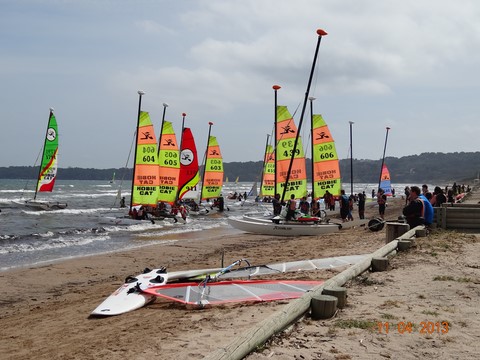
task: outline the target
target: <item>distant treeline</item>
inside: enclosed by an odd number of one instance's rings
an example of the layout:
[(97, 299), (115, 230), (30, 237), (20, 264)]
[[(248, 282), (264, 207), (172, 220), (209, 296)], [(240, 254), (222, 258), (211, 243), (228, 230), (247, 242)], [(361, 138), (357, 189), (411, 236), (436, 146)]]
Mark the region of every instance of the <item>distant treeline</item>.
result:
[[(424, 183), (444, 185), (455, 182), (460, 183), (467, 183), (478, 176), (480, 169), (480, 152), (457, 152), (455, 153), (426, 153), (398, 158), (394, 157), (386, 157), (385, 162), (390, 172), (392, 184), (397, 183), (408, 183), (417, 184)], [(108, 169), (76, 168), (58, 168), (58, 180), (97, 180), (106, 181), (111, 180), (114, 172), (117, 180), (132, 180), (133, 169), (122, 168), (118, 169), (112, 168)], [(261, 176), (262, 161), (251, 162), (236, 162), (224, 163), (224, 172), (229, 181), (234, 181), (238, 177), (240, 181), (248, 182), (259, 181)], [(381, 160), (375, 160), (353, 159), (353, 178), (356, 183), (377, 183), (380, 175)], [(0, 179), (35, 179), (38, 174), (38, 167), (17, 166), (0, 167)], [(343, 182), (350, 183), (350, 159), (344, 159), (339, 161)], [(311, 162), (307, 158), (307, 173), (309, 178), (311, 173)]]

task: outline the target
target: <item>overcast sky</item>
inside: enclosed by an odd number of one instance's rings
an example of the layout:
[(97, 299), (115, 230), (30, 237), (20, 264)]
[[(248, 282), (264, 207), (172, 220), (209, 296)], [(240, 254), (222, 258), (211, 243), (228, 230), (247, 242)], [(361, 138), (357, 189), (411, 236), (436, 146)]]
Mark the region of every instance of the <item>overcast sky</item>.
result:
[[(145, 90), (141, 109), (149, 112), (158, 132), (163, 110), (162, 103), (168, 103), (167, 120), (172, 121), (178, 135), (183, 112), (187, 113), (186, 125), (192, 127), (199, 152), (205, 151), (209, 121), (213, 122), (212, 134), (217, 137), (225, 162), (262, 160), (267, 134), (272, 132), (274, 101), (272, 85), (279, 84), (278, 103), (289, 107), (299, 120), (317, 40), (316, 29), (321, 28), (329, 34), (322, 39), (310, 95), (316, 97), (314, 112), (322, 114), (336, 141), (340, 159), (349, 158), (349, 121), (353, 121), (353, 158), (382, 159), (386, 127), (390, 127), (386, 155), (398, 157), (426, 152), (480, 151), (480, 123), (480, 1), (408, 0), (203, 0), (0, 0), (0, 166), (33, 165), (43, 142), (50, 107), (55, 108), (60, 138), (59, 167), (116, 168), (125, 166), (136, 125), (138, 99), (137, 90)], [(308, 112), (302, 128), (309, 130)]]

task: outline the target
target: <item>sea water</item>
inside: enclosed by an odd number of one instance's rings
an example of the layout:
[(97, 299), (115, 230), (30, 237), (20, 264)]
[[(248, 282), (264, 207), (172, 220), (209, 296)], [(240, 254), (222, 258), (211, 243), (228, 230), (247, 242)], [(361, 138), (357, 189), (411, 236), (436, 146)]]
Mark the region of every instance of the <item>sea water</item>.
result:
[[(224, 188), (225, 210), (222, 214), (212, 210), (207, 216), (190, 216), (186, 224), (174, 224), (172, 220), (158, 221), (154, 224), (147, 222), (131, 225), (115, 225), (104, 220), (126, 215), (128, 208), (119, 209), (119, 191), (129, 204), (131, 183), (127, 182), (111, 184), (107, 181), (69, 180), (57, 180), (54, 192), (38, 194), (37, 199), (67, 203), (67, 209), (52, 211), (35, 211), (14, 204), (34, 197), (34, 190), (24, 190), (35, 186), (22, 180), (10, 180), (0, 179), (0, 271), (16, 267), (28, 266), (77, 257), (130, 249), (155, 244), (170, 244), (174, 242), (209, 238), (214, 235), (240, 232), (228, 226), (227, 216), (240, 216), (244, 213), (252, 210), (262, 212), (271, 210), (271, 204), (256, 203), (250, 197), (244, 207), (232, 200), (227, 200), (228, 194), (235, 192), (242, 194), (252, 188), (252, 182), (225, 183)], [(371, 196), (371, 190), (376, 188), (376, 184), (354, 184), (354, 192), (366, 192), (367, 196)], [(404, 185), (399, 184), (396, 188), (398, 196), (403, 194)], [(345, 189), (350, 188), (350, 184), (345, 184)]]

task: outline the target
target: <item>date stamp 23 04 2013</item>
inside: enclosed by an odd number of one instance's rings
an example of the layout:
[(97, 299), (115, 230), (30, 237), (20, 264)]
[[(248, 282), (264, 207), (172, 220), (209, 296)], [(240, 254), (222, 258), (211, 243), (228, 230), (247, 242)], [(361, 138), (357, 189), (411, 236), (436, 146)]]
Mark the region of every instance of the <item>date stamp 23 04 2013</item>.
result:
[(418, 322), (420, 323), (404, 322), (403, 321), (396, 324), (388, 322), (377, 322), (377, 328), (378, 332), (384, 334), (388, 334), (394, 332), (401, 334), (410, 334), (414, 333), (425, 334), (447, 334), (449, 330), (449, 323), (445, 321), (440, 322), (424, 321)]

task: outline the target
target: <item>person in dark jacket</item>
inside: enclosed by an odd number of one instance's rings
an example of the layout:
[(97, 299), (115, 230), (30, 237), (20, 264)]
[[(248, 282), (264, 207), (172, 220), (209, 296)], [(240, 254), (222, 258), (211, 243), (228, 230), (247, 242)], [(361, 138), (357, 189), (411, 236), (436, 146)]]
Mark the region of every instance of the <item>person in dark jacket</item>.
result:
[(418, 186), (412, 186), (410, 189), (409, 201), (408, 205), (403, 208), (403, 214), (406, 218), (407, 222), (410, 226), (411, 229), (417, 226), (425, 224), (424, 211), (424, 205), (423, 200), (419, 198), (421, 191)]

